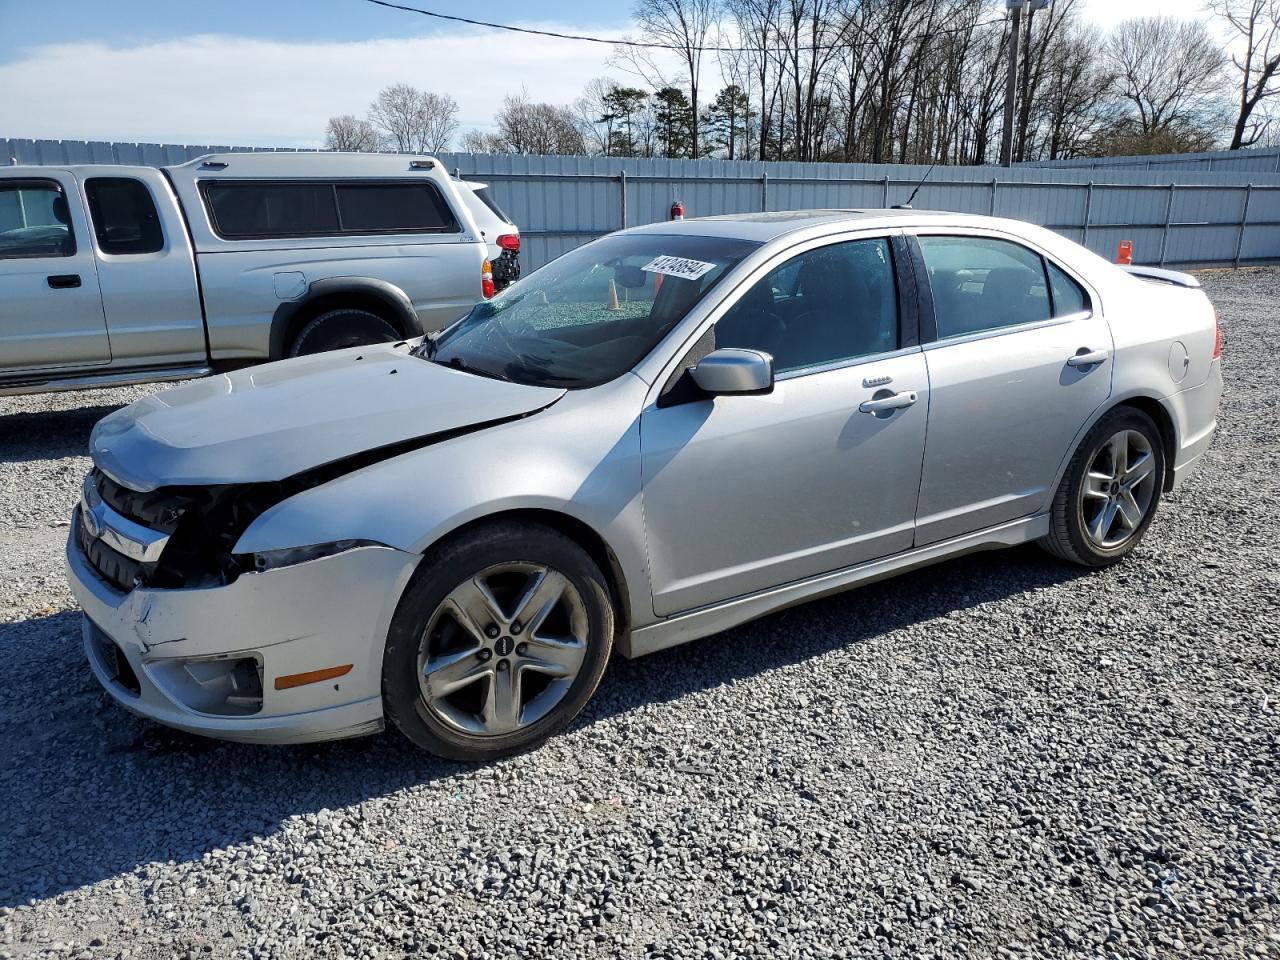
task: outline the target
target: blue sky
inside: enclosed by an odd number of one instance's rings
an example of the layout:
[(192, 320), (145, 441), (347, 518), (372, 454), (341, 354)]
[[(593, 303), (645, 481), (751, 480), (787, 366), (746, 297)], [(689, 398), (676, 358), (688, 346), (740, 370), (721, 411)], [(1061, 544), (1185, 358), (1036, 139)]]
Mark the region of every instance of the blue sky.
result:
[[(424, 35), (450, 28), (418, 15), (377, 7), (363, 0), (218, 0), (209, 3), (181, 0), (54, 0), (57, 16), (51, 16), (51, 3), (32, 0), (0, 0), (0, 64), (12, 60), (20, 48), (38, 44), (95, 40), (114, 45), (128, 45), (202, 33), (219, 33), (273, 40), (312, 41), (366, 39), (402, 35)], [(540, 0), (533, 4), (481, 4), (468, 0), (404, 0), (405, 5), (418, 6), (444, 13), (503, 22), (532, 19), (618, 28), (628, 23), (630, 4), (621, 0), (599, 0), (588, 5), (570, 0)], [(581, 18), (584, 7), (590, 11), (589, 23)]]
[[(341, 113), (363, 114), (380, 87), (402, 81), (456, 98), (463, 128), (488, 128), (504, 96), (525, 90), (536, 99), (569, 105), (592, 78), (604, 75), (631, 80), (602, 45), (524, 36), (445, 23), (355, 0), (0, 0), (0, 137), (111, 139), (213, 144), (320, 146), (327, 117)], [(533, 4), (484, 4), (471, 0), (405, 0), (439, 12), (603, 36), (620, 36), (629, 30), (632, 0), (541, 0)], [(1204, 0), (1083, 0), (1085, 16), (1105, 26), (1124, 15), (1167, 13), (1195, 16)], [(712, 85), (716, 83), (714, 61), (709, 65)]]

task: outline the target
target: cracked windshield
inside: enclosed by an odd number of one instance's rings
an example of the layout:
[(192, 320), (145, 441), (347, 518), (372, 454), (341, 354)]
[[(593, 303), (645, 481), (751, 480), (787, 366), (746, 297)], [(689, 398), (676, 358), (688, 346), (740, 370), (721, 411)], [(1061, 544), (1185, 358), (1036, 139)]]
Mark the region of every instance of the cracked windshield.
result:
[(637, 364), (757, 243), (730, 238), (641, 234), (609, 236), (565, 255), (470, 312), (423, 349), (428, 359), (481, 375), (535, 385), (577, 388), (599, 385), (617, 377)]

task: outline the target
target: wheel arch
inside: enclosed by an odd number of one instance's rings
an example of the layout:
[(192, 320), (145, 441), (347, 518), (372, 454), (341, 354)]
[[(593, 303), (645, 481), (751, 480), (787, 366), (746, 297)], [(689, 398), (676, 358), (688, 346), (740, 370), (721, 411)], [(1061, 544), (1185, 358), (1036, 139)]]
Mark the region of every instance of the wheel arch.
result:
[(453, 528), (430, 544), (428, 549), (444, 544), (478, 527), (510, 521), (520, 521), (540, 524), (556, 531), (569, 538), (586, 552), (604, 574), (617, 617), (617, 634), (622, 635), (630, 630), (632, 622), (630, 597), (625, 571), (615, 552), (604, 537), (586, 522), (572, 515), (553, 509), (538, 507), (523, 507), (503, 510), (473, 518)]
[(1174, 478), (1174, 467), (1178, 446), (1177, 430), (1172, 416), (1165, 406), (1153, 396), (1139, 394), (1121, 399), (1102, 413), (1102, 417), (1117, 409), (1127, 407), (1138, 410), (1150, 417), (1160, 431), (1161, 439), (1165, 449), (1164, 461), (1165, 475), (1162, 488), (1164, 492), (1171, 491)]
[(399, 287), (385, 280), (367, 277), (337, 277), (319, 280), (310, 284), (307, 291), (301, 298), (280, 304), (276, 309), (272, 319), (269, 344), (270, 358), (275, 361), (287, 355), (288, 346), (307, 323), (324, 312), (343, 308), (367, 310), (389, 321), (405, 339), (424, 334), (422, 323), (408, 295)]

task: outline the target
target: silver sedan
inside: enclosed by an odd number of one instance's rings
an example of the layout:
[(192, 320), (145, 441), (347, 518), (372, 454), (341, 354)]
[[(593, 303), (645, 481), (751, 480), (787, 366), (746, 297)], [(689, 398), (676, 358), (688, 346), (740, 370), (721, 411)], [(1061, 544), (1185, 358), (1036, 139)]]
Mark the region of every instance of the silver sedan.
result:
[(1138, 546), (1163, 494), (1183, 481), (1212, 440), (1221, 385), (1217, 316), (1193, 278), (1168, 271), (1115, 267), (1068, 240), (1023, 222), (898, 210), (773, 213), (659, 224), (616, 233), (567, 254), (474, 309), (433, 339), (347, 350), (245, 370), (160, 393), (106, 417), (92, 434), (92, 471), (66, 547), (71, 586), (84, 611), (85, 652), (98, 679), (126, 709), (193, 733), (258, 742), (295, 742), (372, 733), (389, 720), (418, 745), (449, 757), (484, 760), (529, 748), (566, 726), (592, 697), (614, 649), (630, 658), (718, 632), (782, 607), (970, 551), (1036, 541), (1064, 560), (1096, 568), (1118, 562)]

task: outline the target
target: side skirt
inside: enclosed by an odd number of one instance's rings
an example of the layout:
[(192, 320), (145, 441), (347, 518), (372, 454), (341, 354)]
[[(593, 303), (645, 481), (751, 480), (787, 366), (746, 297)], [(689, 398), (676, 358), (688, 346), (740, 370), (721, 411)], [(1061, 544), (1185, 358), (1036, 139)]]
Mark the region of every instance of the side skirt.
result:
[(59, 376), (48, 374), (21, 380), (0, 382), (0, 395), (16, 395), (63, 391), (72, 391), (125, 386), (155, 382), (168, 382), (209, 376), (213, 371), (206, 363), (191, 366), (136, 369), (89, 373), (82, 375)]
[(636, 658), (725, 630), (781, 609), (890, 577), (900, 573), (967, 553), (1012, 546), (1039, 539), (1049, 533), (1049, 517), (1046, 513), (1006, 523), (962, 536), (897, 554), (687, 612), (635, 630), (618, 640), (618, 651), (628, 658)]

